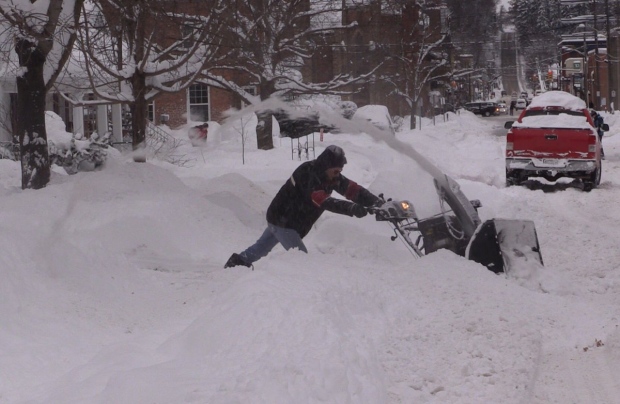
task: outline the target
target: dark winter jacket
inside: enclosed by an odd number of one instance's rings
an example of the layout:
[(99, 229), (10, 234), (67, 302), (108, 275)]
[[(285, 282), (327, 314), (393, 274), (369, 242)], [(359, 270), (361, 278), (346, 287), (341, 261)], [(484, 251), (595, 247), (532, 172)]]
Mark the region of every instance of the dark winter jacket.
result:
[[(367, 207), (372, 206), (380, 200), (367, 190), (353, 181), (341, 175), (336, 181), (328, 184), (325, 172), (328, 168), (337, 167), (342, 167), (346, 161), (343, 154), (336, 157), (328, 147), (316, 160), (302, 163), (281, 188), (271, 203), (267, 211), (267, 222), (277, 226), (296, 230), (302, 238), (306, 236), (314, 224), (325, 210), (340, 214), (352, 216), (351, 209), (353, 203), (348, 201), (331, 197), (331, 192), (335, 191), (349, 200)], [(339, 158), (345, 161), (337, 162)]]
[(596, 113), (592, 113), (592, 117), (594, 125), (597, 131), (598, 136), (601, 137), (603, 136), (604, 132), (602, 128), (604, 121), (603, 117), (600, 114)]

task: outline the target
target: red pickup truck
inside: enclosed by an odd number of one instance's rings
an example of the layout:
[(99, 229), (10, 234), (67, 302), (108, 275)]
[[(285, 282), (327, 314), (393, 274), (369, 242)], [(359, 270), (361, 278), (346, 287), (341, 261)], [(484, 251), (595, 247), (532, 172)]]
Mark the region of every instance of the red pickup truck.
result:
[[(602, 167), (601, 156), (601, 146), (589, 112), (584, 101), (568, 93), (561, 91), (549, 91), (534, 98), (532, 102), (520, 115), (517, 121), (507, 121), (504, 128), (508, 129), (506, 147), (506, 186), (519, 185), (531, 177), (542, 177), (549, 181), (555, 181), (560, 178), (568, 177), (582, 180), (584, 191), (589, 191), (600, 184)], [(609, 130), (608, 125), (604, 124), (603, 130)]]

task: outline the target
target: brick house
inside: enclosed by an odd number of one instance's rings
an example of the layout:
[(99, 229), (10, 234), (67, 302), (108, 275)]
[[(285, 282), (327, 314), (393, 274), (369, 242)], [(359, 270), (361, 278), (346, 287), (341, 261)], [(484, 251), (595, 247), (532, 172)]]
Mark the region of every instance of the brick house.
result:
[[(416, 32), (415, 26), (423, 23), (422, 18), (429, 28), (427, 41), (437, 41), (447, 29), (447, 8), (441, 0), (433, 0), (431, 6), (423, 12), (412, 2), (401, 9), (392, 9), (387, 6), (385, 1), (377, 0), (359, 3), (343, 0), (342, 25), (356, 23), (355, 28), (347, 30), (336, 30), (332, 33), (324, 33), (314, 40), (319, 44), (313, 56), (301, 70), (304, 79), (311, 82), (327, 82), (337, 75), (350, 72), (354, 75), (363, 73), (365, 69), (383, 59), (387, 58), (389, 51), (396, 54), (407, 50), (402, 44), (401, 39)], [(155, 123), (160, 124), (162, 116), (168, 119), (167, 124), (174, 128), (188, 123), (212, 120), (217, 121), (222, 118), (222, 113), (232, 107), (241, 108), (241, 99), (230, 92), (200, 83), (196, 83), (187, 90), (176, 94), (161, 94), (155, 99), (153, 116)], [(343, 96), (343, 100), (353, 101), (359, 106), (374, 104), (386, 105), (391, 114), (404, 116), (410, 113), (410, 107), (404, 99), (393, 94), (394, 85), (382, 80), (375, 80), (348, 96)], [(422, 97), (428, 99), (431, 90), (443, 92), (450, 89), (449, 82), (447, 77), (423, 84)], [(390, 58), (376, 75), (392, 76), (403, 75), (404, 66), (394, 58)], [(228, 77), (247, 89), (253, 88), (248, 78), (238, 77)], [(446, 74), (451, 70), (449, 65), (438, 72)], [(448, 40), (446, 45), (442, 48), (447, 54), (450, 50)], [(434, 63), (429, 59), (423, 63)], [(403, 81), (396, 83), (404, 86)], [(416, 38), (408, 38), (414, 42)]]
[[(424, 9), (416, 2), (395, 3), (378, 0), (363, 2), (352, 2), (344, 0), (343, 4), (342, 25), (354, 24), (354, 28), (342, 31), (333, 37), (330, 45), (332, 60), (332, 66), (324, 68), (315, 59), (326, 60), (325, 56), (319, 53), (313, 60), (313, 66), (320, 66), (319, 71), (331, 71), (336, 74), (351, 72), (354, 76), (365, 72), (363, 70), (382, 62), (384, 66), (375, 74), (375, 79), (350, 96), (342, 98), (354, 102), (358, 105), (378, 104), (387, 106), (391, 114), (403, 116), (411, 113), (411, 108), (405, 98), (396, 94), (395, 89), (403, 89), (407, 87), (406, 77), (411, 68), (409, 61), (416, 59), (422, 42), (431, 43), (439, 40), (448, 30), (448, 9), (442, 0), (428, 0)], [(451, 89), (448, 78), (451, 68), (451, 49), (449, 35), (442, 45), (429, 54), (421, 63), (422, 68), (429, 67), (436, 62), (437, 58), (445, 58), (450, 61), (447, 66), (436, 69), (434, 76), (444, 76), (424, 83), (419, 95), (428, 109), (430, 105), (430, 94), (437, 91), (443, 95)]]
[[(350, 95), (343, 96), (343, 100), (353, 101), (359, 106), (374, 104), (386, 105), (392, 115), (404, 116), (410, 113), (410, 107), (404, 98), (397, 96), (394, 91), (395, 87), (405, 88), (404, 79), (406, 68), (398, 56), (419, 51), (406, 46), (407, 41), (415, 43), (416, 27), (427, 26), (428, 41), (436, 41), (447, 30), (447, 9), (441, 0), (427, 0), (428, 5), (423, 11), (413, 0), (397, 8), (391, 8), (385, 0), (371, 0), (360, 2), (342, 1), (343, 10), (340, 16), (340, 24), (345, 25), (355, 23), (353, 28), (345, 30), (335, 30), (322, 34), (316, 41), (318, 45), (313, 56), (300, 70), (304, 79), (311, 82), (326, 82), (340, 74), (350, 73), (354, 75), (363, 73), (369, 67), (383, 60), (384, 66), (375, 74), (375, 79)], [(155, 124), (166, 124), (174, 129), (190, 124), (222, 120), (224, 112), (232, 107), (238, 108), (243, 106), (240, 97), (229, 91), (197, 82), (186, 89), (175, 93), (159, 93), (149, 107), (148, 118)], [(58, 94), (50, 94), (48, 108), (59, 114), (67, 124), (67, 130), (89, 134), (96, 130), (103, 131), (112, 126), (116, 140), (122, 137), (123, 117), (128, 111), (120, 105), (74, 108)], [(448, 78), (424, 83), (421, 99), (427, 100), (431, 91), (440, 92), (449, 91)], [(243, 87), (246, 91), (256, 94), (256, 90), (248, 77), (235, 76), (231, 73), (225, 78)], [(180, 34), (182, 27), (162, 27), (163, 37), (170, 39)], [(442, 49), (443, 57), (451, 51), (447, 44)], [(431, 58), (423, 60), (425, 65), (435, 63)], [(195, 1), (185, 0), (191, 7), (195, 7)], [(448, 73), (450, 66), (443, 68), (443, 73)], [(381, 80), (382, 75), (393, 80)]]

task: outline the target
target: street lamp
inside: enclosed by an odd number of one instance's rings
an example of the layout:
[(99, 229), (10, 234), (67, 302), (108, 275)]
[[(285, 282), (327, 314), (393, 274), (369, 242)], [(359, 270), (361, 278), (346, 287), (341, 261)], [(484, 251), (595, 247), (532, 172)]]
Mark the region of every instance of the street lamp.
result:
[(586, 106), (589, 106), (588, 94), (587, 73), (588, 52), (586, 38), (586, 25), (582, 23), (577, 26), (583, 33), (583, 61), (582, 88), (584, 91)]

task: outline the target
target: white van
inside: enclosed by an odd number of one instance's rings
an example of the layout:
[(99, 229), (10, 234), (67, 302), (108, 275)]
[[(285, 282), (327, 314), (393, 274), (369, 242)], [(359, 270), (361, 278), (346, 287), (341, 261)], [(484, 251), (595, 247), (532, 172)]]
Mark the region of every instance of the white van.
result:
[(527, 103), (525, 99), (521, 98), (518, 98), (516, 102), (515, 109), (519, 110), (524, 109), (527, 107)]

